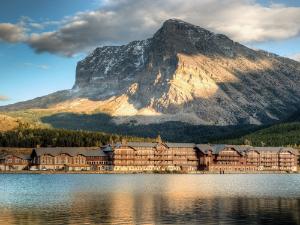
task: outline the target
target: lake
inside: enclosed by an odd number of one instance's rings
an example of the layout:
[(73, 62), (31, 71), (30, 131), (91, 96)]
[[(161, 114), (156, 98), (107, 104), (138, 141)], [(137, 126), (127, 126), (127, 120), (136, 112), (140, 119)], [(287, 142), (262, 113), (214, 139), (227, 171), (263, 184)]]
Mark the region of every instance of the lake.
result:
[(280, 175), (271, 174), (203, 175), (141, 174), (124, 175), (86, 174), (59, 174), (55, 175), (37, 174), (0, 174), (0, 224), (92, 224), (300, 224), (300, 174)]

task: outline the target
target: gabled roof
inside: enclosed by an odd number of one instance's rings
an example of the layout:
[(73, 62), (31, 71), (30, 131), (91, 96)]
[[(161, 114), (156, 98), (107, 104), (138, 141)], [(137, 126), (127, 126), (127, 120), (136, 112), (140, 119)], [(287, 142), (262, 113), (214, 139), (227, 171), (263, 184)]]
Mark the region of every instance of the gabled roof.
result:
[(268, 151), (269, 152), (273, 152), (277, 153), (283, 151), (288, 151), (292, 152), (292, 153), (297, 155), (299, 154), (298, 150), (295, 149), (290, 147), (251, 147), (250, 150), (254, 150), (260, 152), (264, 152)]
[(249, 148), (252, 150), (263, 151), (272, 151), (277, 152), (281, 150), (283, 148), (281, 147), (253, 147)]
[(201, 150), (204, 153), (208, 153), (209, 150), (211, 150), (213, 154), (218, 154), (223, 150), (226, 148), (232, 148), (237, 151), (241, 154), (245, 151), (246, 151), (252, 146), (244, 145), (236, 145), (218, 144), (214, 145), (204, 144), (196, 144), (197, 148)]
[(218, 154), (227, 147), (230, 147), (228, 146), (223, 144), (220, 144), (216, 145), (212, 145), (213, 154)]
[(207, 154), (209, 150), (213, 150), (212, 146), (208, 144), (197, 144), (196, 147), (201, 151), (203, 152), (201, 153)]
[(214, 145), (217, 146), (216, 149), (215, 154), (217, 154), (225, 148), (231, 148), (237, 151), (241, 154), (242, 154), (248, 151), (252, 148), (253, 148), (252, 146), (248, 145)]
[[(291, 152), (295, 154), (299, 154), (297, 150), (292, 148), (282, 147), (253, 147), (249, 145), (239, 145), (217, 144), (205, 144), (183, 143), (174, 143), (168, 142), (166, 143), (161, 143), (163, 144), (170, 148), (197, 148), (205, 154), (206, 154), (211, 150), (213, 154), (218, 154), (223, 150), (226, 148), (231, 148), (237, 151), (241, 154), (243, 154), (247, 152), (247, 151), (254, 150), (259, 152), (266, 151), (275, 151), (277, 152), (286, 150)], [(115, 143), (117, 144), (107, 145), (105, 146), (101, 149), (105, 152), (109, 152), (113, 151), (114, 148), (118, 148), (123, 146), (127, 146), (132, 148), (141, 147), (150, 148), (154, 148), (160, 143), (156, 142), (128, 142), (124, 145), (120, 142)]]
[[(160, 144), (164, 145), (169, 148), (192, 148), (196, 147), (196, 144), (192, 143), (173, 143), (169, 142), (165, 143), (151, 142), (128, 142), (125, 144), (120, 143), (122, 142), (117, 142), (114, 146), (110, 146), (110, 148), (118, 148), (124, 146), (126, 146), (134, 148), (154, 148)], [(107, 149), (109, 149), (109, 146), (107, 146)]]
[(31, 155), (27, 154), (16, 154), (8, 153), (4, 153), (0, 155), (0, 159), (4, 160), (9, 156), (14, 156), (20, 158), (24, 160), (29, 160), (31, 159)]
[(60, 154), (67, 154), (71, 156), (81, 155), (88, 156), (105, 156), (106, 154), (101, 150), (97, 147), (46, 147), (44, 148), (36, 148), (35, 150), (37, 155), (39, 156), (47, 154), (54, 156), (56, 156)]
[(250, 149), (252, 147), (248, 145), (225, 145), (225, 147), (232, 148), (240, 152), (241, 153), (246, 151)]
[(20, 158), (24, 160), (31, 160), (31, 155), (29, 154), (22, 154), (18, 155), (15, 155), (15, 156)]
[(166, 143), (165, 143), (168, 147), (173, 148), (192, 148), (196, 147), (196, 144), (194, 143), (174, 143), (168, 142)]

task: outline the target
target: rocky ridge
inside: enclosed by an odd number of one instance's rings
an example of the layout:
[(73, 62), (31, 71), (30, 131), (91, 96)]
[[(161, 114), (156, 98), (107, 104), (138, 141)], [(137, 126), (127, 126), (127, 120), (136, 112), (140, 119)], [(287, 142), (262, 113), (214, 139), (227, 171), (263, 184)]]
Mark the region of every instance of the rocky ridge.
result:
[(166, 21), (151, 39), (140, 41), (134, 41), (124, 46), (109, 46), (96, 48), (91, 54), (78, 63), (76, 70), (76, 81), (72, 89), (55, 93), (47, 96), (1, 108), (3, 110), (37, 109), (58, 112), (93, 113), (104, 112), (114, 116), (115, 123), (123, 123), (134, 120), (138, 123), (155, 123), (167, 121), (179, 121), (194, 124), (218, 125), (255, 124), (269, 123), (286, 118), (298, 109), (300, 101), (300, 63), (290, 59), (281, 57), (267, 52), (253, 50), (231, 40), (224, 35), (214, 33), (197, 26), (175, 19)]

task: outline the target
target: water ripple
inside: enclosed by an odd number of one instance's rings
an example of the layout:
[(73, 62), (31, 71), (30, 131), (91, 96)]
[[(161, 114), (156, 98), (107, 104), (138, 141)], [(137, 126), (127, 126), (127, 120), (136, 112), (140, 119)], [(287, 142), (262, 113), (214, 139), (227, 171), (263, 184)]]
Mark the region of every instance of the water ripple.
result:
[(0, 224), (28, 224), (32, 225), (39, 224), (300, 224), (300, 175), (295, 174), (287, 175), (162, 175), (155, 174), (151, 175), (74, 175), (42, 175), (0, 174)]

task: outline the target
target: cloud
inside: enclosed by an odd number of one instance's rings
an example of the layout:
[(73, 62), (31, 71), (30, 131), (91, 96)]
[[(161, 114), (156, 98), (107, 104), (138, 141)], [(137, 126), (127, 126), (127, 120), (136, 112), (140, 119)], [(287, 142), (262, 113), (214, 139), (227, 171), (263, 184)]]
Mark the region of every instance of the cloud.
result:
[(44, 29), (45, 28), (44, 24), (32, 22), (33, 23), (29, 23), (30, 27), (34, 28), (35, 29)]
[(290, 58), (300, 62), (300, 53), (292, 55), (291, 54)]
[(6, 96), (0, 95), (0, 101), (6, 101), (10, 99)]
[(26, 37), (25, 30), (23, 27), (18, 24), (4, 23), (0, 23), (0, 41), (6, 41), (4, 42), (14, 43), (24, 41)]
[[(253, 0), (203, 0), (199, 1), (189, 0), (150, 0), (106, 0), (102, 2), (100, 9), (92, 11), (80, 12), (71, 17), (67, 17), (58, 23), (55, 21), (58, 27), (50, 32), (31, 33), (26, 41), (35, 51), (39, 53), (46, 52), (69, 56), (82, 52), (86, 52), (98, 46), (113, 44), (114, 45), (122, 44), (134, 40), (148, 38), (159, 28), (164, 21), (170, 18), (177, 18), (203, 27), (218, 33), (222, 33), (237, 41), (244, 42), (255, 42), (285, 39), (300, 35), (300, 7), (289, 7), (285, 5), (272, 4), (264, 6)], [(40, 25), (34, 24), (36, 28)]]
[(9, 23), (0, 23), (0, 41), (11, 43), (25, 42), (26, 44), (28, 41), (28, 33), (32, 32), (32, 30), (42, 30), (48, 27), (53, 26), (57, 26), (61, 25), (64, 20), (60, 21), (49, 21), (47, 20), (39, 23), (30, 18), (26, 16), (22, 16), (19, 21), (19, 22), (15, 24)]

